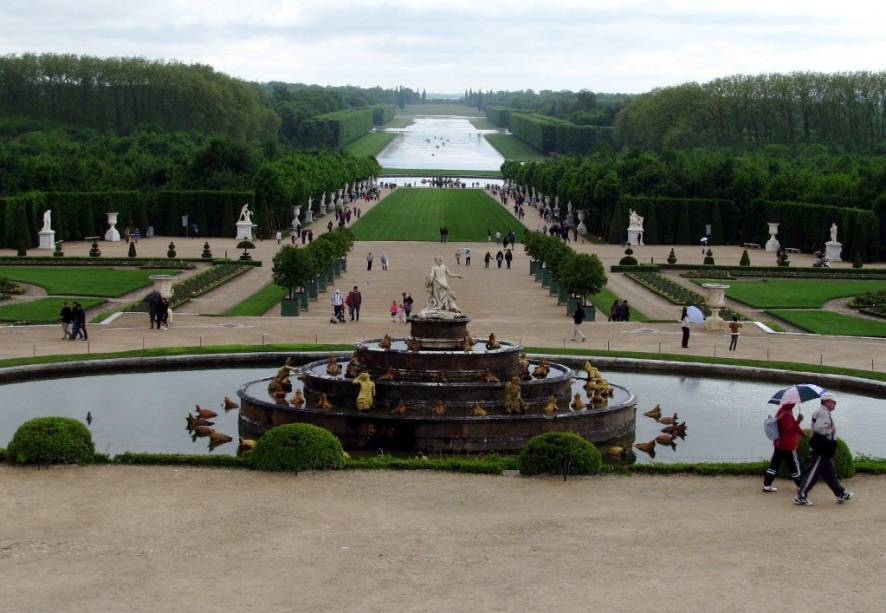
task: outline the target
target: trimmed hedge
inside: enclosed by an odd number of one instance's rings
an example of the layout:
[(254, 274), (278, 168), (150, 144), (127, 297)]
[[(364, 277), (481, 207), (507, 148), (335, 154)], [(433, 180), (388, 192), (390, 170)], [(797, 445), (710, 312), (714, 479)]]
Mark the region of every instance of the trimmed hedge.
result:
[(261, 437), (249, 457), (251, 466), (259, 470), (280, 471), (293, 471), (335, 469), (341, 468), (344, 462), (344, 451), (338, 438), (327, 430), (310, 424), (297, 423), (274, 427)]
[(486, 107), (486, 118), (492, 123), (500, 127), (507, 128), (510, 126), (510, 119), (511, 109), (500, 107)]
[(95, 461), (95, 450), (90, 430), (80, 422), (74, 419), (65, 417), (42, 417), (29, 420), (19, 427), (8, 447), (6, 452), (7, 460), (14, 463), (43, 465), (54, 464), (88, 464)]
[(519, 456), (519, 473), (526, 475), (549, 474), (568, 474), (589, 475), (599, 473), (602, 463), (602, 456), (593, 444), (577, 434), (568, 432), (548, 432), (534, 437), (525, 445)]
[(620, 199), (621, 210), (634, 209), (645, 218), (644, 243), (649, 244), (695, 244), (705, 233), (707, 223), (711, 225), (710, 244), (733, 244), (738, 242), (738, 233), (740, 214), (740, 208), (731, 200), (718, 199), (649, 197), (626, 196)]
[(352, 142), (371, 131), (374, 126), (374, 111), (370, 108), (344, 110), (315, 116), (303, 121), (299, 124), (297, 139), (302, 147), (321, 147), (333, 149), (339, 149)]
[[(508, 118), (508, 124), (513, 135), (545, 154), (553, 152), (564, 153), (584, 153), (592, 150), (601, 143), (612, 143), (612, 128), (599, 126), (583, 126), (549, 116), (528, 113), (510, 112)], [(494, 117), (500, 119), (502, 115), (493, 113)], [(495, 123), (496, 119), (489, 119)]]
[(391, 104), (379, 104), (371, 107), (373, 115), (373, 123), (377, 126), (384, 125), (393, 119), (396, 112), (396, 107)]

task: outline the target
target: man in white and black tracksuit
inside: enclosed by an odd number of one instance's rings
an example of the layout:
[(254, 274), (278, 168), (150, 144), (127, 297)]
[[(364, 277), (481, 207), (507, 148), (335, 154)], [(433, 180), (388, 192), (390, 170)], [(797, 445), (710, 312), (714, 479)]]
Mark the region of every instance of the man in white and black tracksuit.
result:
[(844, 488), (837, 477), (833, 459), (837, 447), (836, 428), (830, 413), (836, 408), (836, 397), (830, 393), (824, 393), (821, 398), (821, 406), (812, 414), (812, 435), (810, 441), (810, 463), (802, 479), (797, 495), (794, 499), (794, 503), (801, 506), (811, 506), (812, 504), (808, 499), (808, 494), (815, 485), (819, 478), (823, 479), (837, 498), (837, 502), (842, 503), (852, 498), (853, 493)]

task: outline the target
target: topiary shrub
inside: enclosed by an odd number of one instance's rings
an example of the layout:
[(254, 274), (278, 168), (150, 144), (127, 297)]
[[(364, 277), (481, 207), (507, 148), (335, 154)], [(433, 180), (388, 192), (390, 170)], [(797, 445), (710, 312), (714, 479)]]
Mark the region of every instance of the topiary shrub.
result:
[(64, 257), (63, 246), (63, 241), (56, 241), (54, 246), (53, 257)]
[(174, 242), (170, 242), (168, 247), (167, 256), (168, 258), (172, 259), (176, 257), (176, 250)]
[(862, 255), (860, 251), (856, 251), (853, 258), (852, 265), (853, 268), (859, 269), (863, 267), (863, 260)]
[(677, 258), (675, 254), (675, 252), (673, 248), (671, 248), (671, 249), (668, 256), (667, 257), (667, 263), (669, 264), (673, 264), (677, 263)]
[(204, 244), (203, 249), (201, 256), (204, 259), (211, 259), (212, 257), (212, 253), (208, 242), (207, 240)]
[(750, 266), (750, 260), (749, 255), (747, 250), (745, 249), (742, 254), (741, 258), (740, 259), (739, 265), (743, 267), (747, 267)]
[(87, 427), (75, 419), (63, 417), (42, 417), (27, 421), (19, 427), (8, 446), (6, 454), (9, 462), (21, 464), (89, 464), (95, 460), (95, 451), (91, 433)]
[(98, 243), (95, 237), (92, 241), (90, 250), (88, 255), (91, 257), (96, 258), (101, 256), (101, 251), (98, 246)]
[(619, 265), (630, 266), (636, 266), (638, 263), (637, 259), (633, 257), (633, 250), (629, 245), (625, 250), (625, 256), (619, 260)]
[[(838, 438), (836, 451), (833, 459), (837, 475), (841, 479), (854, 477), (855, 473), (855, 467), (853, 457), (851, 451), (846, 443), (842, 439)], [(809, 467), (810, 455), (809, 436), (805, 435), (800, 438), (798, 449), (798, 454), (801, 466), (804, 471)], [(786, 464), (779, 469), (779, 476), (788, 478), (788, 468)]]
[(779, 255), (777, 261), (777, 265), (780, 267), (789, 267), (790, 263), (786, 250), (782, 250)]
[(344, 451), (338, 438), (327, 430), (314, 425), (298, 423), (279, 426), (267, 431), (259, 440), (249, 457), (251, 466), (259, 470), (280, 471), (292, 471), (334, 469), (340, 468), (344, 460)]
[(711, 249), (708, 249), (705, 256), (704, 261), (703, 260), (704, 265), (711, 265), (711, 266), (715, 265), (715, 262), (712, 251)]
[(525, 475), (548, 474), (562, 474), (566, 471), (570, 474), (587, 475), (599, 473), (603, 457), (593, 444), (577, 434), (568, 432), (550, 432), (533, 437), (523, 448), (519, 457), (519, 472)]
[(137, 257), (136, 246), (135, 248), (135, 243), (134, 241), (130, 241), (128, 251), (128, 256), (129, 258), (133, 258)]

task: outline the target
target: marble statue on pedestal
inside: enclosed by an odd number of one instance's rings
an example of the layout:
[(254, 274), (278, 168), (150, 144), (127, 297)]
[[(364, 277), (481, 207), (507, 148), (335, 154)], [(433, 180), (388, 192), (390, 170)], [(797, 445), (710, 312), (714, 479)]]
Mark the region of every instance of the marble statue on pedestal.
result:
[(830, 234), (831, 240), (825, 243), (827, 261), (838, 262), (842, 261), (842, 244), (837, 239), (838, 227), (836, 223), (832, 223), (830, 230)]
[(461, 275), (450, 272), (444, 263), (442, 256), (435, 256), (435, 263), (426, 279), (426, 286), (428, 290), (428, 298), (426, 307), (418, 314), (418, 318), (427, 319), (453, 319), (464, 315), (455, 301), (455, 296), (449, 285), (449, 277), (461, 278)]
[(50, 250), (54, 249), (55, 237), (55, 232), (51, 227), (51, 210), (46, 210), (43, 215), (43, 226), (39, 233), (39, 249), (44, 250)]

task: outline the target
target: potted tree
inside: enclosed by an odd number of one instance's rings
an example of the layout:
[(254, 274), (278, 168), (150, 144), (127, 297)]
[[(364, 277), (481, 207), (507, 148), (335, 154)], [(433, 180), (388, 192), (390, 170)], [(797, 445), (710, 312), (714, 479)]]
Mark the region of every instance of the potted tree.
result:
[[(608, 281), (602, 263), (596, 254), (579, 254), (567, 259), (560, 274), (561, 282), (569, 289), (571, 296), (567, 304), (567, 314), (573, 314), (577, 304), (583, 304), (586, 296), (599, 293)], [(590, 322), (595, 320), (595, 305), (588, 305), (585, 309), (587, 318)]]
[(284, 246), (273, 258), (272, 274), (274, 283), (288, 290), (288, 298), (284, 298), (281, 302), (281, 316), (298, 316), (300, 309), (308, 309), (306, 286), (316, 277), (316, 262), (309, 249), (303, 249), (293, 246)]
[(236, 249), (243, 249), (243, 253), (239, 258), (239, 260), (244, 261), (249, 261), (252, 259), (248, 251), (255, 248), (254, 242), (247, 240), (242, 240), (237, 244)]

